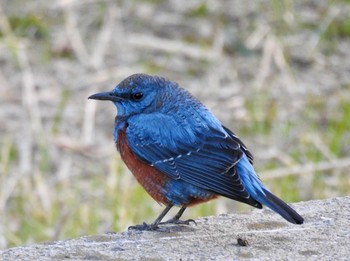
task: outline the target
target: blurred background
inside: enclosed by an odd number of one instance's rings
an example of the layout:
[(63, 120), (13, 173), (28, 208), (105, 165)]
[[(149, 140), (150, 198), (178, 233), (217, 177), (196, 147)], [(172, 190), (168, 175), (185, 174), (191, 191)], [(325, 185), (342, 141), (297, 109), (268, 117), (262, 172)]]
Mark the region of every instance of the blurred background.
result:
[[(112, 231), (125, 231), (130, 224), (153, 221), (163, 208), (151, 199), (136, 182), (122, 163), (113, 143), (112, 131), (116, 112), (113, 104), (87, 100), (88, 96), (96, 92), (110, 90), (123, 79), (131, 74), (141, 72), (163, 76), (177, 82), (203, 101), (225, 125), (237, 133), (255, 156), (255, 166), (263, 182), (277, 195), (289, 202), (349, 195), (350, 135), (350, 2), (318, 0), (297, 1), (285, 0), (236, 1), (150, 0), (145, 1), (77, 0), (44, 1), (0, 0), (0, 249), (35, 242), (49, 241)], [(240, 211), (250, 211), (251, 207), (225, 199), (221, 199), (189, 209), (183, 217), (188, 218)]]

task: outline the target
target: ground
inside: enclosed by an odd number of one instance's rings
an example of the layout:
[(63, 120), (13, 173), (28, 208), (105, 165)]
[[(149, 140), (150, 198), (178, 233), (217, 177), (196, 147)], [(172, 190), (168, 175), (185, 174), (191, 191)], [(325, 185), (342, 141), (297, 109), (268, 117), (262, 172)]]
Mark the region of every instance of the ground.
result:
[(188, 226), (179, 225), (162, 227), (159, 231), (143, 232), (130, 231), (121, 233), (109, 233), (68, 240), (14, 248), (0, 252), (2, 260), (140, 260), (348, 260), (350, 253), (349, 247), (350, 241), (350, 197), (345, 197), (325, 200), (318, 200), (298, 203), (293, 205), (305, 218), (305, 223), (301, 225), (294, 225), (286, 222), (269, 210), (257, 210), (250, 213), (240, 214), (230, 214), (196, 219), (197, 225), (192, 224)]

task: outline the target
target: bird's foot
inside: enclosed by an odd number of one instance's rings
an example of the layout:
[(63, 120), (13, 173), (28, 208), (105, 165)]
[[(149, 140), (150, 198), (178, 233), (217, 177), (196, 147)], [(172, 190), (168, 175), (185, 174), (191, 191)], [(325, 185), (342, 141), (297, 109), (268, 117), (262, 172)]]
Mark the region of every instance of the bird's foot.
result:
[[(159, 229), (158, 224), (152, 223), (153, 224), (148, 224), (144, 222), (142, 223), (144, 224), (140, 224), (128, 227), (128, 230), (145, 231), (154, 231), (158, 229)], [(161, 223), (160, 221), (159, 225), (173, 224), (180, 225), (190, 225), (191, 222), (197, 225), (197, 223), (192, 219), (185, 220), (181, 220), (174, 218), (173, 218)]]
[(154, 231), (158, 229), (158, 225), (154, 224), (148, 224), (144, 222), (142, 223), (144, 224), (133, 225), (135, 226), (130, 226), (129, 225), (128, 230), (147, 231)]
[(174, 218), (168, 220), (164, 222), (159, 223), (162, 225), (165, 224), (173, 224), (186, 225), (190, 225), (191, 222), (195, 224), (196, 225), (198, 224), (194, 221), (196, 220), (191, 219), (185, 220), (181, 220)]

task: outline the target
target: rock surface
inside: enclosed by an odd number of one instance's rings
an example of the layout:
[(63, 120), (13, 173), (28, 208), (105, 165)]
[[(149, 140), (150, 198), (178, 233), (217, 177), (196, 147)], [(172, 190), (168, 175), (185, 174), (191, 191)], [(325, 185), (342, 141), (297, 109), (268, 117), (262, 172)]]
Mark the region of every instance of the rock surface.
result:
[(127, 260), (131, 259), (148, 260), (162, 260), (166, 259), (177, 260), (246, 260), (350, 260), (350, 197), (323, 200), (317, 200), (293, 204), (294, 208), (305, 218), (305, 223), (301, 225), (295, 225), (287, 223), (276, 214), (268, 210), (255, 210), (249, 213), (241, 214), (227, 214), (216, 217), (207, 217), (196, 220), (197, 225), (181, 226), (162, 226), (158, 231), (146, 232), (131, 231), (90, 236), (74, 239), (12, 248), (0, 252), (0, 260)]

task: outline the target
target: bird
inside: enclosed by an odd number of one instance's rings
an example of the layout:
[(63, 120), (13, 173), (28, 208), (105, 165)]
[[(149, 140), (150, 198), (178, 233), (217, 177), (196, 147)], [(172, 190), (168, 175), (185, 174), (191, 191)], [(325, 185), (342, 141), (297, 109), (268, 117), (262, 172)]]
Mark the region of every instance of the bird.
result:
[[(97, 93), (87, 97), (90, 99), (110, 101), (116, 106), (117, 114), (115, 118), (113, 136), (116, 147), (120, 154), (122, 160), (138, 181), (153, 199), (166, 207), (159, 216), (150, 224), (145, 223), (129, 227), (129, 229), (146, 230), (157, 230), (162, 224), (189, 224), (194, 219), (184, 220), (179, 219), (187, 208), (214, 199), (221, 196), (244, 203), (260, 209), (265, 205), (291, 223), (296, 224), (302, 224), (305, 220), (296, 211), (265, 187), (253, 167), (253, 155), (237, 135), (219, 121), (204, 104), (175, 82), (159, 76), (138, 73), (125, 78), (111, 91)], [(173, 206), (181, 208), (174, 217), (164, 222), (161, 221)]]

